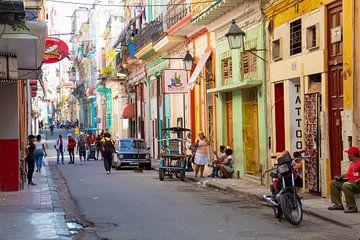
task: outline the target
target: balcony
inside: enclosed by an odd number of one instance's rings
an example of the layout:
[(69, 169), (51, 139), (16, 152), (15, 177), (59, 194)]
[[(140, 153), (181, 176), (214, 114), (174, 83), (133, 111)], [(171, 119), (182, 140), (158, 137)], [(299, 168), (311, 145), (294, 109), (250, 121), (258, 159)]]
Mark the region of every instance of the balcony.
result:
[(163, 16), (161, 13), (155, 20), (151, 22), (146, 26), (136, 35), (135, 40), (135, 51), (138, 52), (148, 44), (152, 42), (154, 44), (160, 40), (165, 34), (163, 27)]
[[(213, 4), (209, 1), (196, 0), (192, 0), (191, 3), (192, 3), (191, 14), (192, 16), (196, 16), (202, 12), (204, 10), (210, 5)], [(216, 2), (215, 0), (214, 2)]]
[(165, 26), (168, 31), (170, 29), (179, 23), (188, 16), (190, 17), (191, 15), (191, 7), (190, 5), (186, 5), (186, 0), (170, 0), (170, 1), (167, 6), (164, 17)]

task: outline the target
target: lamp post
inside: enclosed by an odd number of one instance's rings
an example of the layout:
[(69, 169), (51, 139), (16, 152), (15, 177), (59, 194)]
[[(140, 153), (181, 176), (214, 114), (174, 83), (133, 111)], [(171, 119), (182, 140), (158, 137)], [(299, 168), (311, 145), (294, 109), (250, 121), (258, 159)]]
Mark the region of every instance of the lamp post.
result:
[(242, 49), (243, 52), (248, 52), (252, 54), (262, 60), (266, 63), (267, 62), (266, 60), (255, 53), (253, 52), (260, 51), (266, 51), (266, 49), (255, 49), (247, 50), (245, 49), (244, 40), (246, 33), (240, 29), (236, 23), (237, 22), (233, 19), (231, 22), (231, 25), (229, 31), (224, 35), (227, 37), (230, 49), (234, 50), (238, 49)]
[(242, 46), (244, 50), (244, 42), (245, 32), (244, 32), (240, 29), (236, 23), (237, 22), (233, 19), (231, 23), (231, 26), (229, 30), (225, 35), (227, 38), (229, 43), (230, 49), (240, 49)]
[(186, 72), (187, 71), (191, 71), (193, 67), (194, 59), (192, 55), (191, 55), (189, 51), (188, 50), (184, 58), (183, 59), (184, 64)]

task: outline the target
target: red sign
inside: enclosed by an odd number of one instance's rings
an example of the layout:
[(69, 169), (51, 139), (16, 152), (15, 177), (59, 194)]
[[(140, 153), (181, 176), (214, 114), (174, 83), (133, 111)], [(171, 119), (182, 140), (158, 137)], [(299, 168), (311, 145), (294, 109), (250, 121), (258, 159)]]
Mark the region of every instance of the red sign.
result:
[(60, 39), (50, 37), (46, 39), (45, 44), (44, 64), (56, 63), (64, 59), (65, 58), (70, 58), (68, 57), (69, 51), (69, 49), (66, 43)]

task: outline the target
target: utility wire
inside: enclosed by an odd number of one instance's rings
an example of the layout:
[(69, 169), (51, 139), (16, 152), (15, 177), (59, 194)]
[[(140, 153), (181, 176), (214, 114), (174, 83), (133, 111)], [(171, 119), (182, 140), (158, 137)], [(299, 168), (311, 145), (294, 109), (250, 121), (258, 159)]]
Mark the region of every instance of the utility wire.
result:
[(79, 5), (97, 6), (114, 7), (145, 7), (150, 6), (148, 7), (175, 6), (179, 6), (194, 5), (208, 3), (215, 3), (220, 1), (222, 0), (210, 0), (192, 3), (182, 3), (162, 4), (145, 4), (145, 6), (137, 5), (139, 4), (134, 5), (126, 4), (111, 4), (91, 3), (81, 3), (69, 1), (57, 0), (47, 0), (47, 2), (52, 2), (68, 4)]

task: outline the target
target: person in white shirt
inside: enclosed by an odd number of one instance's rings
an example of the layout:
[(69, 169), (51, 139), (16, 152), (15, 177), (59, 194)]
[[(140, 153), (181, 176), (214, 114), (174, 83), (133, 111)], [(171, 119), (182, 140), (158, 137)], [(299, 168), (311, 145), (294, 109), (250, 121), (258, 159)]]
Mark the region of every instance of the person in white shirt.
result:
[(35, 156), (36, 168), (37, 166), (36, 172), (40, 173), (41, 172), (41, 168), (43, 164), (43, 157), (46, 156), (47, 156), (45, 147), (44, 143), (41, 139), (41, 135), (37, 135), (36, 140), (34, 143), (35, 147)]

